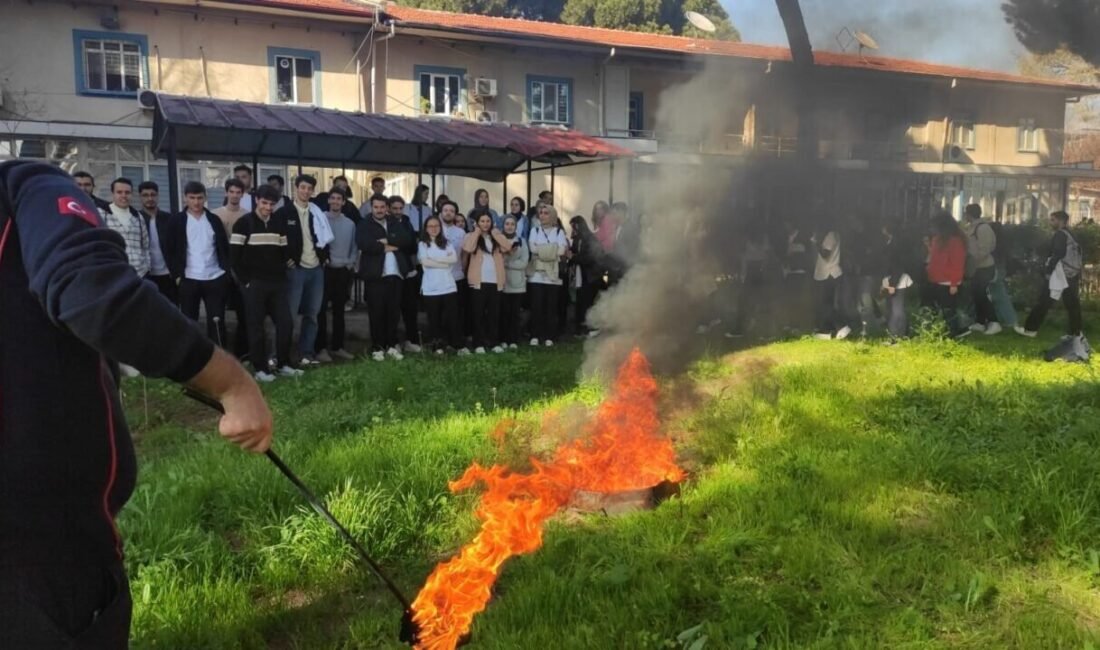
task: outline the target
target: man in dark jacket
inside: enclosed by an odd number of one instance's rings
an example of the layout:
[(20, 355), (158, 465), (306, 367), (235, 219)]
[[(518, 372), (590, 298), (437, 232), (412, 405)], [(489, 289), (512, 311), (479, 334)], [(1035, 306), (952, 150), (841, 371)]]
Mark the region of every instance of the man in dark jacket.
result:
[(141, 215), (145, 221), (150, 240), (150, 271), (146, 278), (156, 286), (162, 295), (174, 304), (178, 304), (178, 289), (167, 265), (168, 252), (166, 236), (170, 229), (171, 214), (159, 209), (159, 187), (154, 181), (144, 181), (138, 187), (142, 207)]
[(184, 193), (187, 208), (173, 216), (168, 238), (168, 266), (179, 287), (180, 309), (191, 319), (198, 321), (200, 300), (205, 309), (208, 336), (223, 347), (226, 334), (224, 321), (230, 281), (228, 274), (230, 268), (228, 236), (220, 219), (205, 207), (206, 191), (202, 183), (193, 181), (185, 184)]
[(357, 228), (357, 242), (361, 252), (360, 275), (365, 281), (365, 291), (368, 308), (371, 332), (372, 355), (375, 360), (382, 361), (387, 354), (396, 360), (403, 358), (398, 345), (397, 327), (400, 316), (403, 281), (413, 267), (406, 252), (415, 235), (390, 214), (387, 197), (375, 194), (370, 200), (371, 215), (360, 222)]
[(231, 243), (232, 268), (242, 289), (250, 349), (250, 358), (257, 381), (268, 382), (275, 380), (274, 369), (270, 367), (269, 356), (265, 347), (265, 319), (270, 316), (275, 325), (276, 337), (277, 372), (284, 377), (298, 377), (302, 372), (292, 366), (289, 353), (293, 327), (293, 321), (288, 301), (287, 282), (287, 270), (291, 264), (287, 250), (287, 223), (273, 215), (274, 206), (280, 199), (279, 192), (270, 186), (263, 186), (257, 190), (255, 210), (240, 218), (234, 225)]
[(113, 650), (127, 647), (131, 603), (115, 516), (133, 491), (136, 462), (119, 396), (116, 360), (137, 367), (144, 375), (181, 381), (219, 400), (227, 411), (220, 424), (222, 436), (250, 451), (261, 452), (270, 447), (272, 419), (260, 392), (240, 365), (212, 344), (130, 268), (121, 236), (105, 227), (92, 202), (64, 172), (45, 164), (16, 160), (0, 166), (0, 441), (0, 648)]
[[(1044, 271), (1046, 281), (1042, 283), (1038, 300), (1028, 317), (1024, 326), (1016, 326), (1015, 331), (1024, 336), (1035, 338), (1050, 308), (1057, 300), (1054, 293), (1060, 297), (1066, 308), (1068, 319), (1068, 335), (1072, 337), (1082, 336), (1082, 317), (1079, 293), (1082, 264), (1082, 252), (1079, 244), (1069, 231), (1068, 226), (1069, 214), (1063, 211), (1052, 212), (1049, 219), (1054, 230)], [(1060, 293), (1056, 287), (1056, 282), (1050, 278), (1058, 272), (1064, 276), (1065, 284), (1060, 286)]]
[(89, 172), (83, 171), (77, 171), (71, 175), (79, 187), (90, 197), (97, 209), (102, 210), (108, 210), (110, 203), (94, 195), (95, 187), (95, 179)]
[(275, 218), (286, 224), (287, 254), (290, 261), (288, 273), (288, 302), (292, 317), (302, 315), (299, 342), (299, 352), (302, 365), (315, 364), (315, 347), (318, 328), (318, 317), (324, 297), (324, 266), (327, 259), (327, 247), (331, 240), (331, 233), (324, 212), (310, 201), (317, 182), (312, 176), (300, 175), (294, 180), (294, 200), (276, 211)]
[(423, 270), (418, 267), (417, 257), (418, 247), (417, 231), (405, 210), (406, 205), (403, 197), (395, 195), (389, 198), (390, 216), (398, 221), (412, 236), (407, 247), (402, 250), (410, 261), (410, 269), (402, 284), (401, 310), (404, 327), (404, 342), (403, 351), (411, 353), (421, 353), (419, 325), (419, 304)]

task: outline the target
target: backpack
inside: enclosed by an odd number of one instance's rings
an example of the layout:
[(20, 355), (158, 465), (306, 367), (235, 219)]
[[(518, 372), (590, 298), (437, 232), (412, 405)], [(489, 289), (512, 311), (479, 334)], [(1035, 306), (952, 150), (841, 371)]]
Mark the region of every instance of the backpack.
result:
[(1070, 234), (1068, 230), (1063, 230), (1067, 238), (1066, 249), (1065, 255), (1061, 260), (1065, 274), (1070, 278), (1079, 276), (1083, 265), (1083, 258), (1081, 248), (1079, 244), (1074, 237)]
[(997, 266), (1001, 268), (1005, 268), (1011, 248), (1010, 239), (1007, 232), (1001, 223), (990, 221), (983, 224), (991, 228), (995, 238), (995, 247), (992, 256)]

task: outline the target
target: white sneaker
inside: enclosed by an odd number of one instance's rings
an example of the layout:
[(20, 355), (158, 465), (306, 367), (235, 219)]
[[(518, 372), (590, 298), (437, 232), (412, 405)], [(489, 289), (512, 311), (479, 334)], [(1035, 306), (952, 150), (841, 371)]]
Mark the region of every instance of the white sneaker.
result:
[(404, 345), (404, 352), (411, 353), (420, 353), (422, 350), (421, 346), (410, 341), (406, 341)]
[(334, 360), (327, 350), (323, 350), (317, 354), (316, 360), (321, 363), (330, 363)]
[(536, 338), (532, 338), (530, 341), (530, 346), (534, 347), (538, 347), (540, 345), (540, 341)]
[(549, 348), (554, 346), (554, 342), (551, 340), (547, 340), (543, 343), (545, 347)]
[(319, 365), (319, 362), (312, 358), (313, 357), (303, 356), (300, 361), (300, 366), (307, 367), (313, 365)]
[(289, 366), (283, 366), (277, 370), (279, 376), (296, 378), (301, 376), (305, 373), (300, 369), (293, 368)]
[(435, 355), (439, 356), (443, 356), (445, 352), (443, 348), (438, 348), (440, 349), (435, 350)]
[(457, 355), (461, 357), (462, 356), (469, 356), (471, 353), (469, 349), (467, 348), (462, 348), (457, 351)]
[(349, 353), (346, 350), (340, 349), (332, 352), (331, 355), (332, 356), (345, 361), (354, 359), (354, 356)]
[(832, 335), (828, 333), (817, 333), (813, 336), (819, 340), (832, 340)]
[(493, 353), (499, 354), (504, 352), (504, 348), (498, 345), (493, 347), (492, 350)]
[(595, 338), (599, 336), (601, 331), (601, 330), (597, 329), (593, 329), (588, 332), (587, 337), (590, 338)]
[(377, 350), (372, 353), (372, 358), (376, 361), (381, 362), (385, 360), (385, 352), (381, 350)]
[(1037, 337), (1038, 332), (1034, 331), (1029, 331), (1022, 326), (1018, 325), (1013, 328), (1017, 334), (1030, 338), (1034, 338)]
[(512, 343), (508, 345), (508, 348), (511, 350), (516, 350), (518, 349), (518, 345), (514, 343)]
[(475, 348), (474, 353), (480, 355), (482, 355), (486, 353), (486, 351), (484, 347), (479, 346)]
[(851, 334), (852, 330), (849, 326), (845, 326), (836, 332), (836, 340), (843, 340), (847, 338)]
[(984, 335), (995, 335), (1000, 333), (1004, 330), (998, 322), (994, 321), (988, 324), (984, 331)]
[(974, 323), (969, 328), (972, 332), (985, 333), (987, 326), (979, 323)]
[(270, 383), (275, 381), (277, 377), (267, 372), (263, 371), (259, 371), (254, 374), (254, 379), (259, 383)]
[(120, 374), (124, 377), (131, 378), (135, 378), (140, 376), (140, 372), (135, 368), (126, 364), (119, 363)]
[(386, 351), (386, 355), (392, 358), (392, 359), (400, 361), (404, 358), (399, 349), (395, 346)]

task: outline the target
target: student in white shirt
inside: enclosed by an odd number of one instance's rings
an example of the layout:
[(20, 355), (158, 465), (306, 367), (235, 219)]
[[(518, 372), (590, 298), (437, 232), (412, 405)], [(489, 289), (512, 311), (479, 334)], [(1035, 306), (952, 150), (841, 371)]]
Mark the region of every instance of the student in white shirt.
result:
[[(239, 204), (240, 213), (238, 217), (248, 213), (254, 209), (255, 203), (255, 190), (253, 183), (252, 169), (246, 165), (242, 164), (235, 167), (233, 171), (235, 179), (240, 182), (243, 187), (242, 194)], [(227, 222), (227, 228), (231, 233), (233, 224)]]
[(466, 233), (463, 227), (457, 224), (460, 217), (458, 204), (448, 200), (441, 205), (440, 212), (441, 219), (444, 225), (444, 236), (455, 250), (457, 258), (455, 263), (452, 267), (452, 275), (455, 279), (457, 290), (457, 306), (460, 333), (464, 341), (472, 332), (468, 325), (468, 313), (469, 287), (464, 269), (466, 268), (467, 256), (461, 249)]
[(460, 356), (470, 354), (461, 335), (458, 308), (457, 286), (452, 270), (458, 259), (458, 253), (445, 236), (442, 222), (438, 216), (429, 216), (422, 224), (418, 247), (418, 258), (423, 269), (423, 276), (420, 290), (428, 320), (428, 344), (435, 349), (435, 354), (444, 354), (444, 345), (453, 348)]
[(837, 329), (837, 325), (840, 320), (838, 309), (840, 279), (843, 275), (841, 264), (842, 241), (839, 232), (824, 222), (814, 238), (818, 254), (815, 262), (814, 279), (818, 286), (819, 296), (817, 337), (824, 339), (832, 338), (835, 331), (837, 339), (845, 339), (851, 332), (851, 328), (845, 325)]
[[(501, 298), (501, 309), (500, 332), (502, 344), (511, 349), (517, 349), (519, 341), (522, 321), (521, 308), (527, 289), (527, 280), (526, 273), (530, 258), (530, 250), (519, 229), (517, 215), (513, 213), (505, 216), (503, 234), (512, 244), (511, 249), (504, 256), (505, 276), (504, 292)], [(520, 217), (527, 219), (521, 208)]]
[(488, 347), (495, 353), (504, 352), (498, 341), (498, 332), (500, 316), (500, 295), (505, 283), (505, 274), (503, 254), (511, 249), (511, 242), (495, 227), (493, 217), (483, 211), (477, 218), (474, 232), (469, 233), (464, 240), (462, 248), (470, 257), (467, 279), (470, 287), (472, 318), (475, 334), (475, 353), (483, 355)]
[(563, 283), (558, 268), (570, 248), (564, 231), (559, 224), (557, 212), (551, 204), (541, 204), (538, 209), (539, 223), (532, 227), (529, 240), (531, 259), (528, 269), (528, 289), (531, 301), (531, 346), (537, 346), (541, 343), (547, 347), (551, 347), (558, 328), (558, 302)]
[(193, 181), (184, 186), (186, 209), (174, 216), (169, 234), (168, 248), (171, 252), (167, 260), (171, 272), (179, 281), (179, 296), (181, 312), (197, 322), (202, 302), (207, 318), (207, 334), (214, 342), (224, 347), (226, 336), (224, 320), (228, 290), (228, 277), (225, 269), (230, 268), (228, 236), (220, 219), (205, 207), (206, 190), (202, 183)]

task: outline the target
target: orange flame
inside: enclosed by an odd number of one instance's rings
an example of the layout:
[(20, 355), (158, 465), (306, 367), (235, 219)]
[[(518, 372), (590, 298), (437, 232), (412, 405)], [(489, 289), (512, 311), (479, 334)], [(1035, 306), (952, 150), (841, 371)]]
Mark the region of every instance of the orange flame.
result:
[(658, 388), (644, 355), (635, 348), (620, 369), (611, 395), (600, 405), (591, 424), (592, 436), (559, 446), (549, 464), (532, 459), (533, 471), (524, 475), (499, 466), (485, 468), (475, 462), (460, 479), (448, 485), (454, 493), (481, 483), (486, 486), (475, 515), (483, 522), (479, 533), (457, 556), (437, 566), (412, 605), (415, 621), (420, 627), (418, 647), (428, 650), (451, 650), (470, 629), (475, 615), (485, 609), (502, 564), (513, 555), (533, 552), (542, 545), (542, 529), (546, 520), (569, 502), (575, 490), (614, 492), (646, 488), (664, 481), (680, 481), (683, 477), (670, 440), (660, 435), (657, 411)]

